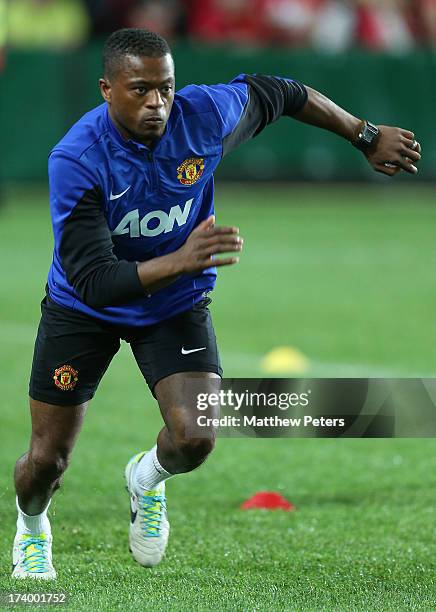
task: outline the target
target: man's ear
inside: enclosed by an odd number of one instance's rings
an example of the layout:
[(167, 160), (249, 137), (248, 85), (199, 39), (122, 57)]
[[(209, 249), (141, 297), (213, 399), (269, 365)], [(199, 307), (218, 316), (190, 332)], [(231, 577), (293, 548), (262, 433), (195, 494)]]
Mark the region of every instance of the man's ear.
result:
[(99, 85), (102, 97), (103, 97), (106, 102), (110, 104), (111, 102), (111, 87), (110, 82), (106, 79), (102, 78), (100, 79), (99, 80)]

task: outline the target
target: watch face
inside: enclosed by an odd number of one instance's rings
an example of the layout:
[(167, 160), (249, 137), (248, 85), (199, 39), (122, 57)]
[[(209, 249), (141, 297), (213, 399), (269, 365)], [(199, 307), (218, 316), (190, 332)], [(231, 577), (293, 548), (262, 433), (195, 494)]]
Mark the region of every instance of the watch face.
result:
[(366, 124), (362, 135), (363, 139), (366, 143), (371, 144), (378, 135), (379, 131), (377, 127), (371, 124)]
[(368, 126), (366, 126), (364, 132), (363, 137), (366, 142), (371, 143), (373, 139), (374, 136), (372, 132)]
[(358, 148), (364, 148), (368, 147), (373, 144), (373, 143), (378, 136), (379, 135), (379, 131), (377, 127), (369, 122), (365, 122), (362, 129), (358, 139), (358, 145), (357, 143)]

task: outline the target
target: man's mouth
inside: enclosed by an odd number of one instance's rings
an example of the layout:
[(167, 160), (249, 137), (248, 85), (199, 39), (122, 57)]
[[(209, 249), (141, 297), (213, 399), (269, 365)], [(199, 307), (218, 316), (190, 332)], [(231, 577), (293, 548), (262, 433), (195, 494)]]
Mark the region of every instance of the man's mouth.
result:
[(144, 123), (149, 124), (161, 124), (163, 123), (163, 119), (161, 117), (157, 116), (153, 116), (151, 117), (147, 117), (144, 121)]

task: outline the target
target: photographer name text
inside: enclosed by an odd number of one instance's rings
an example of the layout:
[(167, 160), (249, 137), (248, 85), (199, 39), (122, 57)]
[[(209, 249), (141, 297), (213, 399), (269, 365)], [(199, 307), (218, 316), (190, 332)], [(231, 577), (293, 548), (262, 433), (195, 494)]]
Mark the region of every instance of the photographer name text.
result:
[(302, 417), (290, 418), (283, 418), (276, 415), (260, 417), (253, 415), (236, 416), (208, 417), (204, 414), (197, 417), (197, 425), (201, 427), (232, 427), (236, 428), (241, 427), (287, 427), (291, 428), (310, 427), (320, 428), (327, 427), (345, 427), (345, 418), (315, 417), (308, 415)]

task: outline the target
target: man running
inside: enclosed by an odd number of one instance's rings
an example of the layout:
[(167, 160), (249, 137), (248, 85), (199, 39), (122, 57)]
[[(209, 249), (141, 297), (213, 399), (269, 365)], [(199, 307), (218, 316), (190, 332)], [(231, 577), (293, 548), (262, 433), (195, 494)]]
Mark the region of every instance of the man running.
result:
[(56, 578), (52, 560), (52, 539), (47, 509), (68, 463), (88, 406), (122, 339), (128, 342), (141, 372), (158, 403), (164, 423), (153, 449), (135, 455), (124, 470), (131, 503), (130, 546), (134, 559), (143, 566), (154, 566), (162, 560), (169, 534), (164, 483), (170, 476), (190, 471), (199, 466), (213, 449), (215, 431), (206, 427), (202, 439), (188, 434), (197, 416), (191, 398), (191, 381), (200, 381), (204, 392), (213, 391), (222, 371), (208, 304), (218, 267), (236, 265), (243, 243), (237, 228), (215, 226), (213, 174), (222, 157), (281, 117), (291, 117), (338, 134), (363, 152), (373, 169), (393, 177), (400, 169), (416, 175), (421, 148), (411, 131), (378, 125), (354, 117), (321, 94), (290, 78), (241, 74), (228, 84), (189, 86), (175, 93), (174, 61), (165, 39), (144, 29), (123, 29), (111, 34), (104, 48), (104, 77), (99, 81), (104, 103), (83, 116), (54, 148), (49, 157), (50, 204), (55, 244), (36, 342), (30, 384), (31, 437), (29, 451), (17, 461), (15, 471), (18, 517), (13, 553), (13, 577)]

